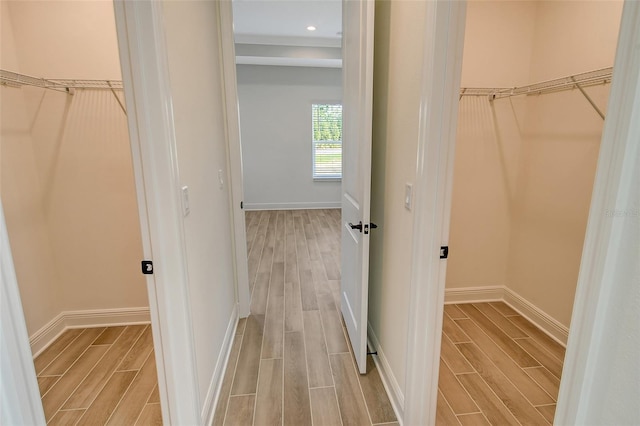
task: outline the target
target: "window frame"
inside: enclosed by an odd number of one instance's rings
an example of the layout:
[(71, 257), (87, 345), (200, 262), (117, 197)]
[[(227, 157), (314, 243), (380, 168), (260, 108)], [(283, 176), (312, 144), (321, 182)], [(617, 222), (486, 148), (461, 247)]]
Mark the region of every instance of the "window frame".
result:
[[(310, 110), (311, 114), (311, 155), (312, 165), (311, 174), (314, 181), (330, 182), (331, 181), (342, 181), (342, 161), (341, 162), (339, 176), (338, 174), (324, 175), (316, 175), (316, 143), (340, 143), (340, 148), (341, 160), (342, 160), (343, 144), (343, 135), (341, 134), (341, 141), (316, 141), (314, 135), (314, 107), (317, 105), (340, 106), (341, 112), (341, 122), (343, 119), (343, 106), (341, 101), (333, 100), (329, 101), (312, 101)], [(342, 130), (342, 123), (341, 128)]]

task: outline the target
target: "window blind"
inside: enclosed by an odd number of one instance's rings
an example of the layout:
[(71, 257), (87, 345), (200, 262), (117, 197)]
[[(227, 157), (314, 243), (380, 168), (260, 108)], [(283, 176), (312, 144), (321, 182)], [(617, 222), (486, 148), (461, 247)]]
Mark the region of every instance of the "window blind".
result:
[(341, 178), (342, 174), (342, 105), (338, 104), (312, 104), (313, 156), (313, 179), (332, 179)]

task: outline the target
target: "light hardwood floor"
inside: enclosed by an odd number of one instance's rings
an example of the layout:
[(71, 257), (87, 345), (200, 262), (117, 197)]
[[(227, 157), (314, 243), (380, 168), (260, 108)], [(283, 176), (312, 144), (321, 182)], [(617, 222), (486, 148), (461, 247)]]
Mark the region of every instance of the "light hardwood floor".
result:
[(251, 315), (239, 323), (214, 420), (214, 425), (348, 425), (397, 424), (395, 415), (371, 356), (368, 360), (368, 375), (358, 375), (339, 310), (340, 264), (340, 210), (298, 210), (294, 211), (275, 211), (247, 212), (247, 241), (250, 283), (252, 294)]
[(489, 303), (446, 305), (444, 315), (437, 412), (437, 425), (545, 425), (553, 423), (559, 384), (565, 352), (564, 348), (502, 302)]
[(147, 324), (126, 326), (67, 330), (51, 345), (34, 360), (36, 372), (46, 419), (49, 425), (162, 425), (162, 420), (157, 385), (157, 377), (151, 330)]
[[(251, 316), (239, 322), (214, 419), (214, 425), (397, 425), (396, 418), (373, 360), (368, 356), (368, 375), (358, 375), (339, 310), (340, 264), (340, 210), (247, 211), (247, 240), (252, 297)], [(497, 303), (445, 305), (437, 412), (437, 425), (543, 425), (552, 423), (565, 351), (562, 347), (506, 305)], [(150, 325), (67, 330), (34, 361), (47, 422), (54, 425), (96, 424), (131, 425), (162, 425)]]

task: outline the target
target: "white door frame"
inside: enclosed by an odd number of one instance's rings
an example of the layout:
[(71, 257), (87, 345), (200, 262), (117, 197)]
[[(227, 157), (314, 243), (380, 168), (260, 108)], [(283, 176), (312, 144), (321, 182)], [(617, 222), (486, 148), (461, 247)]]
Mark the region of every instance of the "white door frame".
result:
[[(640, 167), (640, 151), (637, 144), (640, 139), (640, 52), (637, 45), (640, 38), (640, 2), (628, 1), (624, 5), (607, 114), (604, 127), (575, 297), (566, 353), (554, 424), (587, 424), (595, 420), (589, 416), (589, 405), (601, 398), (603, 390), (593, 384), (609, 372), (601, 370), (602, 361), (613, 357), (609, 347), (603, 343), (607, 335), (615, 335), (616, 331), (606, 328), (610, 321), (606, 321), (606, 316), (612, 309), (610, 300), (617, 299), (613, 295), (624, 291), (625, 286), (638, 285), (638, 277), (622, 279), (615, 273), (634, 262), (638, 262), (638, 253), (624, 255), (621, 251), (624, 240), (622, 236), (625, 219), (612, 219), (617, 208), (621, 211), (627, 206), (638, 206), (638, 182), (633, 180), (633, 169)], [(625, 220), (639, 220), (630, 216)]]
[[(458, 97), (464, 28), (464, 2), (428, 1), (425, 39), (427, 43), (423, 73), (418, 160), (415, 188), (414, 239), (412, 260), (405, 400), (403, 424), (413, 425), (435, 424), (441, 334), (445, 284), (446, 262), (439, 260), (439, 246), (448, 244), (448, 235)], [(596, 361), (599, 356), (607, 356), (602, 345), (607, 304), (609, 288), (605, 278), (614, 272), (613, 264), (619, 245), (620, 225), (616, 228), (606, 216), (607, 210), (623, 204), (637, 194), (630, 170), (639, 159), (624, 156), (640, 138), (640, 51), (636, 48), (640, 36), (640, 2), (625, 2), (616, 58), (608, 113), (603, 135), (575, 301), (555, 420), (559, 424), (582, 424), (594, 391), (590, 385), (595, 376), (607, 373), (596, 370)]]
[(454, 154), (466, 12), (466, 1), (429, 1), (426, 6), (425, 29), (425, 49), (422, 76), (416, 179), (414, 186), (415, 201), (409, 311), (405, 389), (404, 424), (411, 425), (435, 424), (435, 419), (446, 268), (446, 260), (440, 260), (440, 247), (448, 244)]
[(38, 425), (46, 423), (38, 386), (27, 329), (11, 252), (1, 199), (0, 201), (0, 377), (0, 424), (7, 425)]
[(154, 260), (154, 274), (148, 276), (149, 300), (163, 416), (165, 424), (197, 424), (201, 422), (197, 374), (191, 316), (182, 207), (179, 191), (178, 167), (167, 53), (165, 41), (162, 2), (115, 0), (114, 5), (120, 55), (128, 114), (132, 152), (145, 259)]

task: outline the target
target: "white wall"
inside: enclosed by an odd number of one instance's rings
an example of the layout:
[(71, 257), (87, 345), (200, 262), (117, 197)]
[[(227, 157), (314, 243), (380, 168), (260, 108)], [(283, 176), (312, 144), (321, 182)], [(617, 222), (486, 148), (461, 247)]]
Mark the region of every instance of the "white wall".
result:
[[(215, 369), (224, 364), (224, 343), (225, 332), (233, 317), (235, 302), (230, 195), (228, 187), (226, 141), (220, 58), (220, 40), (217, 27), (219, 21), (215, 2), (180, 2), (168, 1), (163, 4), (172, 98), (180, 183), (189, 187), (190, 214), (184, 218), (185, 243), (188, 256), (188, 284), (199, 386), (200, 408), (213, 401), (205, 399), (212, 397)], [(220, 169), (225, 183), (221, 187), (217, 181)]]
[(314, 181), (312, 177), (312, 147), (311, 104), (318, 102), (341, 102), (341, 69), (321, 68), (238, 65), (237, 70), (242, 152), (243, 157), (245, 209), (339, 207), (341, 181)]
[[(110, 91), (78, 90), (74, 96), (30, 87), (16, 88), (2, 87), (2, 138), (2, 195), (7, 213), (7, 220), (29, 333), (33, 335), (61, 312), (94, 309), (140, 308), (148, 306), (145, 283), (138, 269), (142, 252), (126, 118)], [(120, 79), (120, 72), (112, 2), (3, 2), (2, 68), (42, 77), (56, 78)]]

